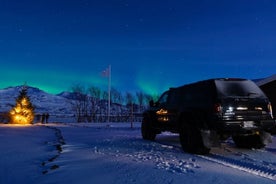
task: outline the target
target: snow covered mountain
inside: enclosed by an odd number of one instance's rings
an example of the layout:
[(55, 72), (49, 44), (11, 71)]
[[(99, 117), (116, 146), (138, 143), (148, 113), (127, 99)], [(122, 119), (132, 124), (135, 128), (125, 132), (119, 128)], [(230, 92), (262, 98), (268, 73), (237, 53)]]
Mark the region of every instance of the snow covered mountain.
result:
[[(52, 114), (72, 114), (72, 109), (71, 100), (62, 96), (50, 94), (37, 88), (33, 87), (28, 87), (28, 96), (29, 96), (32, 103), (35, 107), (35, 112), (38, 113), (47, 113), (45, 112)], [(14, 87), (10, 87), (3, 89), (0, 90), (0, 112), (8, 112), (15, 104), (15, 100), (19, 94), (19, 93), (22, 88), (22, 86), (18, 86)]]
[[(58, 122), (75, 122), (77, 119), (76, 115), (77, 101), (77, 94), (69, 92), (63, 92), (56, 95), (50, 94), (38, 88), (34, 87), (28, 86), (27, 94), (35, 108), (35, 114), (37, 115), (41, 114), (46, 113), (50, 114), (51, 121)], [(18, 86), (14, 87), (9, 87), (4, 89), (0, 89), (0, 114), (4, 114), (10, 111), (15, 104), (18, 96), (23, 86)], [(110, 112), (112, 116), (120, 116), (120, 117), (124, 116), (129, 117), (129, 107), (120, 104), (112, 103), (111, 106)], [(107, 100), (99, 100), (95, 108), (97, 109), (96, 113), (104, 118), (106, 118), (107, 111), (107, 104), (108, 104)], [(138, 108), (136, 104), (133, 108), (136, 112)], [(97, 119), (96, 121), (105, 121), (105, 119)], [(39, 122), (39, 116), (37, 116), (36, 122)], [(86, 119), (85, 119), (77, 121), (91, 121)], [(118, 121), (118, 119), (113, 119), (113, 121)]]

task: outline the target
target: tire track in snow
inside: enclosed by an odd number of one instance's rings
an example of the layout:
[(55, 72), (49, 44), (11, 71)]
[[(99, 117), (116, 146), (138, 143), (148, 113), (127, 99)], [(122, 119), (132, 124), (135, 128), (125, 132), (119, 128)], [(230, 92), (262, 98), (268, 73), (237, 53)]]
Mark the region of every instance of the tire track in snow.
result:
[(259, 176), (276, 181), (276, 167), (271, 164), (268, 164), (266, 165), (255, 162), (253, 161), (255, 160), (248, 161), (250, 160), (246, 161), (244, 160), (231, 158), (217, 154), (211, 154), (207, 156), (199, 155), (197, 156), (199, 157), (212, 162), (224, 165), (225, 166), (240, 170), (245, 172), (253, 174)]
[[(231, 154), (226, 156), (219, 153), (211, 153), (208, 155), (194, 155), (196, 156), (215, 163), (219, 164), (236, 169), (252, 174), (276, 181), (276, 163), (274, 162), (266, 161), (263, 159), (254, 159), (254, 156), (249, 153), (242, 152), (240, 151), (236, 151), (231, 149), (231, 146), (227, 145), (226, 146), (223, 150)], [(170, 146), (174, 148), (181, 149), (182, 151), (181, 145), (173, 140), (171, 140), (167, 141), (168, 137), (165, 138), (167, 139), (158, 140), (157, 142), (162, 145)], [(276, 149), (268, 148), (263, 152), (274, 154), (276, 153)], [(239, 157), (236, 159), (231, 157), (234, 157), (232, 156)], [(264, 151), (262, 150), (258, 150), (258, 149), (254, 151)]]
[[(217, 153), (211, 153), (208, 155), (194, 155), (197, 157), (219, 164), (236, 169), (252, 174), (276, 181), (276, 163), (263, 160), (264, 159), (258, 160), (253, 158), (255, 157), (250, 154), (251, 153), (246, 153), (238, 151), (239, 152), (231, 150), (231, 149), (232, 148), (227, 146), (223, 149), (231, 154), (227, 156)], [(177, 150), (182, 149), (178, 142), (172, 141), (173, 140), (166, 141), (166, 139), (162, 139), (161, 142), (159, 139), (157, 142), (162, 145), (171, 146), (169, 147), (177, 148)], [(266, 152), (270, 153), (275, 154), (275, 149), (266, 149), (265, 153)], [(236, 159), (231, 157), (235, 156), (239, 158)], [(257, 151), (261, 151), (259, 150), (254, 150)]]

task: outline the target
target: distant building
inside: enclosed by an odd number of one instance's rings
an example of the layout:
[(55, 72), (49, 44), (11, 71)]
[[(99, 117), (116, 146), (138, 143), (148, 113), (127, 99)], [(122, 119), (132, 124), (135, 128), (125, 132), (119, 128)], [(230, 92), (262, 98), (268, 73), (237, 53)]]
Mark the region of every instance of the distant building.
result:
[(273, 113), (274, 118), (276, 118), (276, 74), (267, 78), (261, 79), (256, 81), (256, 84), (262, 89), (269, 99), (272, 105)]

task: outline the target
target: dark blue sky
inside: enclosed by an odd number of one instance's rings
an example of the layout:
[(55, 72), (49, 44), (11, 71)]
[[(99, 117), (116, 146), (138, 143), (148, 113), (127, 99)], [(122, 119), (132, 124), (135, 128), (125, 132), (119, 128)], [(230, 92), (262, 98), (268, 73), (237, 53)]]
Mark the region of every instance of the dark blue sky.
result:
[(169, 87), (177, 86), (204, 79), (218, 77), (239, 77), (252, 79), (266, 77), (276, 73), (276, 0), (151, 0), (23, 0), (0, 0), (0, 60), (1, 66), (0, 79), (0, 88), (27, 83), (51, 93), (58, 93), (69, 89), (76, 84), (87, 86), (93, 85), (107, 89), (107, 80), (99, 74), (110, 65), (112, 66), (112, 87), (122, 91), (143, 91), (149, 93), (160, 93)]

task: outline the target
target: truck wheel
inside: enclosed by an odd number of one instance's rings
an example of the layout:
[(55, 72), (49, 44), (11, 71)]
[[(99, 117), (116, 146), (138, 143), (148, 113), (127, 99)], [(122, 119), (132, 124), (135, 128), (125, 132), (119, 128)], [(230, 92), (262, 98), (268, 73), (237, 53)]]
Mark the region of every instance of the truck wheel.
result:
[(259, 149), (265, 147), (265, 145), (260, 135), (250, 135), (242, 136), (244, 135), (241, 135), (237, 136), (233, 136), (232, 138), (235, 143), (237, 147), (244, 148), (254, 148)]
[(180, 131), (180, 142), (183, 149), (186, 152), (194, 154), (203, 154), (201, 155), (208, 154), (210, 151), (210, 149), (204, 146), (200, 130), (189, 125), (186, 125), (182, 127)]
[(156, 134), (152, 127), (152, 123), (149, 117), (148, 116), (144, 116), (146, 117), (143, 117), (141, 128), (141, 131), (143, 139), (148, 140), (153, 140), (151, 141), (155, 140), (156, 136)]

